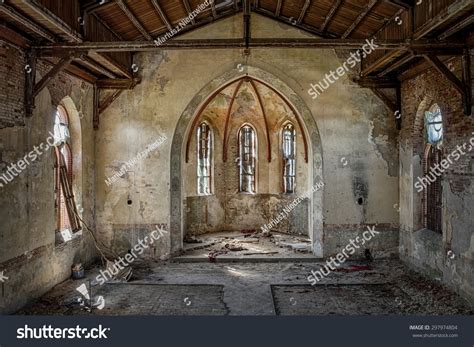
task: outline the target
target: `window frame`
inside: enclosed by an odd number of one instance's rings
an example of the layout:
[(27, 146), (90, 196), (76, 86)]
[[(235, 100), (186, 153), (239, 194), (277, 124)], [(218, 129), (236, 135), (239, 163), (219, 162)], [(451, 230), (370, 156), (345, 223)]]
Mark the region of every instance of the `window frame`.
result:
[[(296, 194), (296, 187), (297, 171), (296, 167), (297, 161), (297, 131), (295, 125), (290, 121), (285, 121), (281, 127), (280, 135), (281, 139), (280, 144), (281, 155), (280, 159), (281, 163), (281, 190), (283, 194)], [(294, 135), (293, 147), (294, 159), (294, 174), (294, 178), (293, 191), (289, 192), (286, 188), (285, 169), (285, 157), (284, 153), (285, 143), (285, 135), (286, 127), (291, 125)]]
[[(197, 185), (196, 189), (198, 196), (209, 196), (214, 194), (214, 188), (213, 186), (214, 180), (214, 132), (209, 122), (205, 121), (201, 121), (198, 126), (196, 133), (196, 173)], [(200, 133), (201, 127), (203, 124), (207, 125), (209, 133), (209, 168), (209, 193), (204, 193), (200, 191), (200, 186), (199, 181), (200, 177), (200, 143), (201, 145)]]
[[(252, 124), (245, 122), (238, 128), (237, 135), (238, 164), (239, 168), (239, 187), (238, 192), (242, 194), (249, 194), (254, 195), (258, 193), (258, 170), (259, 156), (258, 149), (259, 151), (258, 144), (258, 134), (256, 128)], [(241, 136), (241, 132), (245, 127), (249, 127), (253, 131), (254, 135), (254, 145), (252, 146), (254, 149), (254, 158), (255, 162), (254, 173), (254, 191), (252, 192), (242, 191), (243, 186), (242, 161), (241, 155), (242, 151)]]

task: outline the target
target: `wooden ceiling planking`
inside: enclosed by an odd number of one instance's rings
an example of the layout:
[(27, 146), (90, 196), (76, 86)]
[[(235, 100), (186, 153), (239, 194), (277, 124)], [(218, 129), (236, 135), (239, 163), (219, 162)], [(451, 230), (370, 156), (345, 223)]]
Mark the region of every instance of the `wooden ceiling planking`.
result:
[(129, 19), (119, 6), (115, 4), (106, 7), (100, 8), (95, 11), (97, 15), (107, 23), (113, 31), (114, 31), (118, 34), (125, 40), (137, 40), (135, 39), (143, 40), (143, 37), (140, 32)]
[[(167, 16), (170, 23), (174, 26), (178, 24), (181, 20), (188, 16), (184, 3), (180, 0), (168, 1), (158, 0), (158, 2), (161, 6), (162, 9)], [(190, 1), (190, 5), (193, 10), (200, 4), (205, 1), (199, 1), (197, 5), (194, 5), (194, 1)], [(210, 10), (210, 5), (209, 8)]]
[(290, 1), (286, 0), (288, 1), (283, 1), (282, 5), (281, 14), (284, 17), (296, 20), (297, 21), (300, 16), (306, 0), (296, 0)]
[[(200, 12), (198, 16), (196, 17), (197, 21), (203, 20), (203, 19), (208, 17), (212, 17), (212, 10), (210, 6), (209, 7), (204, 10), (205, 11)], [(204, 0), (189, 0), (189, 3), (192, 11), (196, 10), (199, 6), (200, 5), (204, 3)], [(187, 12), (186, 15), (187, 17)], [(179, 0), (181, 1), (183, 0)]]
[(161, 19), (151, 3), (150, 0), (128, 0), (126, 2), (130, 9), (142, 25), (152, 36), (156, 36), (160, 32), (167, 29), (165, 23)]
[(260, 0), (259, 3), (259, 7), (267, 10), (273, 13), (275, 13), (275, 12), (277, 8), (277, 1), (273, 0)]
[(331, 3), (327, 1), (321, 1), (313, 1), (307, 11), (305, 18), (303, 19), (303, 23), (317, 28), (319, 29), (325, 20), (326, 16), (330, 9)]
[[(1, 12), (0, 13), (0, 23), (5, 24), (12, 28), (15, 28), (15, 31), (19, 31), (20, 34), (24, 36), (26, 35), (27, 40), (28, 39), (32, 39), (40, 41), (41, 40), (45, 40), (45, 38), (21, 23), (21, 21), (18, 21), (8, 15)], [(51, 36), (51, 38), (54, 38), (54, 35), (43, 28), (41, 28), (44, 32)], [(34, 21), (30, 22), (34, 23)]]

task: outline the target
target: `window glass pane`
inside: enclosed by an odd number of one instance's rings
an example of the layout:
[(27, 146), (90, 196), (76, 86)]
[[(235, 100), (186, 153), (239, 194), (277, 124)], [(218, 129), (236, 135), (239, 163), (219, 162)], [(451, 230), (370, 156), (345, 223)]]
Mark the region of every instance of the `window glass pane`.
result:
[(282, 135), (282, 139), (283, 173), (283, 184), (285, 193), (295, 193), (296, 173), (296, 131), (293, 125), (290, 123), (284, 126)]
[(426, 141), (430, 144), (439, 148), (442, 144), (443, 140), (443, 127), (442, 120), (443, 122), (441, 111), (438, 105), (434, 105), (429, 111), (425, 112), (425, 121), (426, 137)]
[(197, 174), (198, 182), (197, 180), (198, 192), (199, 195), (211, 195), (211, 181), (212, 159), (212, 146), (212, 131), (207, 123), (203, 122), (198, 128), (197, 139), (197, 152), (198, 157), (197, 168)]
[(239, 134), (239, 152), (240, 159), (239, 163), (240, 179), (240, 192), (256, 193), (256, 186), (255, 182), (257, 153), (256, 152), (256, 136), (255, 132), (253, 128), (247, 125), (245, 125), (240, 129)]

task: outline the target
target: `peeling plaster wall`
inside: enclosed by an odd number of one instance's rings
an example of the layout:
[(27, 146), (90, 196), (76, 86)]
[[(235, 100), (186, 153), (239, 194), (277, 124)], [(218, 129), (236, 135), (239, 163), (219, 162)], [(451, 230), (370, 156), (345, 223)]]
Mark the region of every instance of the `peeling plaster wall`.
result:
[[(54, 175), (53, 171), (54, 163), (52, 151), (42, 151), (42, 155), (9, 183), (0, 188), (0, 271), (4, 271), (8, 279), (0, 288), (0, 314), (11, 313), (33, 299), (43, 294), (54, 286), (70, 277), (72, 264), (79, 262), (87, 264), (96, 256), (90, 237), (86, 234), (62, 245), (55, 245)], [(75, 157), (75, 168), (82, 168), (82, 176), (76, 171), (75, 182), (83, 218), (89, 225), (94, 226), (94, 136), (92, 128), (92, 86), (64, 74), (60, 74), (36, 97), (36, 107), (32, 118), (22, 119), (24, 126), (18, 125), (0, 130), (0, 174), (4, 173), (9, 165), (18, 161), (40, 144), (45, 143), (53, 126), (56, 106), (62, 101), (71, 116), (77, 117), (76, 122), (82, 129), (73, 129), (82, 133), (82, 161)], [(10, 49), (7, 60), (15, 62), (14, 70), (24, 70), (24, 54), (14, 49)], [(12, 99), (21, 100), (18, 106), (23, 113), (23, 88), (3, 92), (19, 94), (9, 94)], [(51, 67), (40, 63), (37, 78), (41, 77)], [(11, 116), (3, 108), (0, 120)], [(11, 81), (21, 86), (25, 81)], [(4, 63), (5, 57), (0, 56), (0, 65)]]
[[(422, 217), (422, 193), (418, 193), (414, 185), (422, 175), (422, 162), (424, 145), (423, 128), (424, 113), (435, 103), (439, 105), (443, 114), (444, 132), (443, 157), (445, 158), (464, 143), (469, 144), (471, 137), (474, 143), (474, 119), (463, 114), (461, 96), (451, 84), (436, 71), (430, 70), (424, 74), (402, 84), (403, 110), (403, 126), (400, 143), (400, 258), (413, 267), (429, 276), (447, 284), (472, 303), (474, 302), (474, 221), (473, 217), (474, 195), (474, 151), (468, 152), (448, 167), (442, 178), (442, 235), (423, 228)], [(461, 76), (460, 59), (449, 64), (456, 75)]]
[[(325, 238), (338, 238), (339, 242), (329, 244), (324, 250), (325, 255), (339, 251), (332, 245), (347, 244), (350, 240), (334, 230), (357, 231), (367, 225), (384, 225), (384, 231), (379, 237), (387, 242), (379, 242), (380, 249), (395, 247), (398, 243), (396, 233), (398, 226), (398, 188), (397, 133), (393, 117), (371, 91), (359, 88), (346, 77), (338, 81), (315, 101), (307, 93), (311, 83), (319, 82), (330, 69), (335, 70), (341, 63), (333, 50), (293, 49), (252, 49), (251, 55), (245, 59), (240, 50), (216, 50), (162, 51), (155, 53), (141, 53), (134, 56), (142, 81), (134, 90), (124, 92), (102, 115), (96, 145), (97, 169), (97, 216), (101, 235), (106, 243), (111, 244), (114, 237), (114, 224), (127, 225), (131, 235), (139, 225), (161, 223), (170, 225), (170, 164), (171, 141), (180, 116), (190, 102), (206, 84), (245, 63), (272, 74), (284, 82), (298, 94), (310, 109), (319, 129), (322, 142), (324, 191), (323, 216)], [(182, 36), (183, 39), (195, 37), (204, 38), (219, 35), (223, 37), (240, 37), (242, 17), (238, 15)], [(308, 37), (295, 29), (255, 15), (252, 19), (253, 37)], [(115, 183), (109, 186), (103, 181), (160, 135), (166, 135), (168, 140)], [(170, 244), (156, 251), (159, 256), (166, 257), (171, 253)], [(128, 196), (133, 202), (131, 206), (127, 204)], [(180, 231), (171, 230), (172, 234)]]

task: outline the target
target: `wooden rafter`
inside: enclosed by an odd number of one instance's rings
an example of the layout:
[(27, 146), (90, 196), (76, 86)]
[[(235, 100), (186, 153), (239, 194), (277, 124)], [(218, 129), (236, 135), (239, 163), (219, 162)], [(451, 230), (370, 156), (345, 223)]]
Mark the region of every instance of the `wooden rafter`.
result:
[(474, 2), (471, 0), (459, 0), (446, 7), (446, 9), (441, 12), (423, 26), (416, 31), (413, 36), (414, 39), (419, 39), (424, 37), (432, 32), (436, 29), (446, 24), (450, 21), (458, 17), (463, 14), (473, 10), (474, 8)]
[(474, 23), (474, 14), (472, 14), (455, 24), (451, 26), (444, 32), (437, 37), (442, 40), (443, 40), (466, 28), (470, 25)]
[(217, 12), (216, 8), (215, 1), (212, 1), (211, 4), (211, 9), (213, 18), (216, 18), (217, 16)]
[(159, 4), (157, 0), (151, 0), (153, 6), (158, 14), (160, 18), (165, 24), (168, 29), (168, 30), (172, 30), (172, 26), (165, 13)]
[(51, 42), (55, 42), (56, 40), (53, 34), (50, 33), (46, 30), (21, 14), (13, 8), (4, 3), (0, 3), (0, 13), (6, 15), (15, 21), (19, 23), (41, 37)]
[(85, 55), (81, 55), (80, 60), (81, 58), (81, 62), (92, 70), (110, 78), (115, 78), (116, 76), (110, 71), (89, 57)]
[(135, 78), (133, 79), (100, 79), (96, 81), (96, 84), (98, 88), (103, 89), (133, 89), (140, 81), (140, 79)]
[(335, 0), (328, 14), (327, 15), (325, 20), (320, 29), (321, 31), (325, 31), (327, 27), (331, 21), (338, 10), (341, 6), (343, 2), (343, 0)]
[(34, 19), (42, 20), (41, 19), (47, 22), (61, 32), (71, 40), (75, 42), (82, 42), (82, 37), (79, 33), (74, 30), (66, 23), (60, 18), (36, 0), (24, 0), (22, 3), (35, 13), (38, 16)]
[(384, 70), (380, 72), (377, 76), (379, 77), (383, 77), (390, 73), (391, 72), (395, 71), (412, 60), (416, 57), (418, 56), (413, 53), (414, 52), (410, 52), (393, 64), (391, 64)]
[(2, 23), (1, 25), (0, 23), (0, 40), (2, 40), (18, 48), (24, 49), (28, 48), (31, 43), (31, 41), (27, 39), (6, 25)]
[(125, 3), (123, 0), (116, 0), (116, 2), (121, 9), (133, 24), (137, 30), (141, 33), (144, 38), (148, 40), (153, 40), (153, 39), (146, 29), (144, 27), (130, 9)]
[(297, 21), (298, 24), (300, 24), (302, 23), (305, 16), (307, 12), (309, 7), (311, 4), (311, 0), (306, 0), (303, 6), (302, 11), (301, 11)]
[(365, 18), (370, 12), (373, 8), (373, 7), (379, 3), (379, 0), (370, 0), (366, 7), (358, 16), (353, 22), (351, 25), (342, 36), (342, 38), (346, 38), (350, 36), (351, 34)]
[(274, 16), (275, 15), (276, 17), (280, 16), (281, 13), (282, 3), (283, 0), (277, 0), (277, 4), (275, 12)]
[[(189, 1), (190, 0), (182, 0), (185, 8), (188, 15), (189, 16), (191, 15), (192, 11)], [(195, 22), (194, 17), (192, 20), (191, 18), (191, 23), (194, 24), (195, 24)]]

